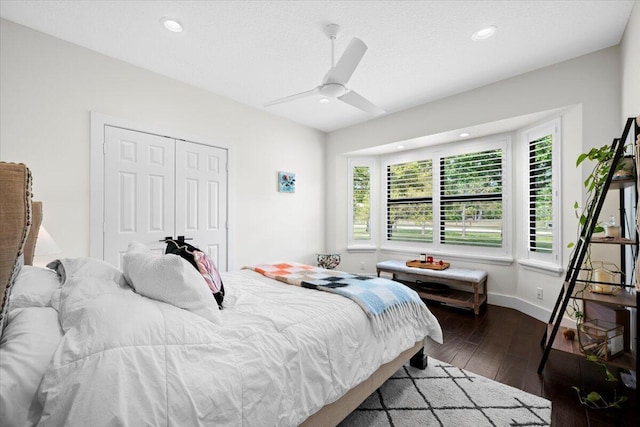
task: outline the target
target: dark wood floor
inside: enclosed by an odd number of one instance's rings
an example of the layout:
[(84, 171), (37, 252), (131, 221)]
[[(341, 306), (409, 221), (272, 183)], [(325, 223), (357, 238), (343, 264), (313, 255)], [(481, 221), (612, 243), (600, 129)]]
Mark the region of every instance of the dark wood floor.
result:
[(426, 347), (427, 355), (486, 377), (548, 399), (552, 401), (552, 425), (560, 427), (581, 426), (640, 426), (640, 415), (634, 392), (627, 389), (618, 380), (618, 391), (630, 397), (622, 410), (612, 410), (600, 411), (588, 410), (580, 404), (572, 385), (590, 391), (606, 391), (610, 383), (606, 383), (601, 368), (582, 357), (571, 355), (553, 350), (547, 362), (542, 376), (536, 373), (543, 351), (539, 344), (546, 324), (515, 310), (490, 305), (477, 316), (470, 311), (454, 308), (429, 301), (428, 306), (441, 323), (444, 335), (444, 344), (429, 343)]

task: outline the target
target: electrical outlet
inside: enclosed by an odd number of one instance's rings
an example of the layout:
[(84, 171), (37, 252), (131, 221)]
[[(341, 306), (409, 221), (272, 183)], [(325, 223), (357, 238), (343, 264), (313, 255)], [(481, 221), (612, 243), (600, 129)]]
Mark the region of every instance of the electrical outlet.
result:
[(364, 271), (365, 269), (365, 262), (363, 261), (364, 262), (360, 262), (360, 270)]
[(539, 287), (537, 289), (537, 298), (541, 300), (543, 299), (543, 289)]

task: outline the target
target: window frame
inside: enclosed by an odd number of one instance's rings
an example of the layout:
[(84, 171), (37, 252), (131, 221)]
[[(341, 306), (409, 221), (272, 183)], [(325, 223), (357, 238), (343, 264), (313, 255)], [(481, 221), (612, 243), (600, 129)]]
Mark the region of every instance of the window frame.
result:
[[(428, 158), (422, 158), (418, 160), (412, 160), (408, 162), (396, 162), (387, 164), (384, 169), (384, 197), (386, 209), (385, 210), (385, 221), (384, 232), (385, 240), (397, 242), (408, 242), (405, 240), (390, 239), (390, 234), (388, 221), (389, 215), (391, 211), (391, 207), (409, 203), (422, 204), (431, 205), (432, 223), (432, 235), (435, 222), (433, 222), (433, 196), (433, 181), (434, 183), (433, 175), (434, 171), (432, 159)], [(432, 191), (430, 196), (424, 196), (401, 198), (392, 201), (389, 194), (389, 168), (394, 165), (400, 165), (414, 162), (429, 162), (430, 164), (432, 180), (431, 178)], [(432, 236), (431, 242), (425, 241), (415, 241), (416, 244), (432, 243), (434, 237)]]
[[(377, 168), (378, 162), (375, 157), (353, 157), (348, 159), (348, 185), (347, 228), (348, 236), (347, 250), (352, 251), (368, 251), (377, 249), (378, 235), (379, 226), (378, 223), (378, 198), (379, 191), (377, 183), (378, 172)], [(354, 215), (353, 204), (354, 193), (353, 189), (354, 179), (354, 167), (369, 167), (370, 173), (369, 193), (370, 209), (369, 215), (370, 227), (370, 239), (354, 239), (354, 223), (353, 219)]]
[[(499, 263), (511, 263), (513, 259), (511, 242), (513, 237), (512, 226), (513, 222), (512, 195), (512, 176), (511, 133), (453, 143), (437, 145), (385, 156), (381, 158), (380, 170), (385, 171), (389, 165), (419, 160), (431, 159), (434, 170), (433, 177), (433, 195), (432, 199), (433, 213), (433, 225), (438, 227), (433, 233), (433, 243), (388, 240), (386, 235), (388, 207), (386, 197), (382, 197), (380, 226), (381, 246), (382, 251), (397, 253), (428, 253), (438, 257), (443, 257), (480, 260)], [(441, 158), (462, 154), (485, 151), (495, 149), (502, 149), (502, 198), (503, 202), (502, 241), (502, 247), (492, 247), (444, 244), (440, 240), (440, 199), (441, 189), (439, 167)], [(381, 191), (387, 192), (387, 180), (385, 172), (381, 178)]]
[[(561, 248), (562, 236), (562, 209), (561, 186), (561, 170), (562, 160), (561, 155), (562, 135), (560, 117), (523, 130), (521, 134), (522, 154), (521, 159), (523, 166), (528, 172), (522, 184), (524, 198), (523, 199), (522, 256), (519, 262), (524, 266), (558, 274), (562, 274), (562, 252)], [(529, 202), (531, 195), (531, 175), (529, 169), (529, 155), (531, 142), (538, 140), (548, 135), (552, 135), (552, 179), (552, 249), (550, 253), (543, 253), (531, 250), (530, 243), (530, 207)]]

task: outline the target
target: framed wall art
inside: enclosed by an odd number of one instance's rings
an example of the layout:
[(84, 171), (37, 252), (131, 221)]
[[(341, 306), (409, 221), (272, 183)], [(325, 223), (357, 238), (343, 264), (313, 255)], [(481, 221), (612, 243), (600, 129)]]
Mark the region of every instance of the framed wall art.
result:
[(295, 193), (295, 184), (296, 182), (295, 173), (286, 172), (280, 171), (278, 174), (278, 191), (285, 193)]

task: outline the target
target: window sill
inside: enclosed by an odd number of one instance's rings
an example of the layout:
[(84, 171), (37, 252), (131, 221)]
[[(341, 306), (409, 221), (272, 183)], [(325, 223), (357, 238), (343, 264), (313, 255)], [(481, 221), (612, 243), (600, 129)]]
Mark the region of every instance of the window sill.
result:
[(564, 272), (564, 268), (560, 266), (555, 264), (536, 261), (525, 259), (519, 259), (517, 262), (525, 269), (537, 272), (555, 276), (560, 276)]
[[(455, 252), (441, 251), (435, 251), (429, 250), (427, 253), (435, 258), (441, 258), (447, 260), (457, 260), (469, 262), (470, 261), (487, 264), (502, 265), (511, 265), (515, 259), (509, 256), (494, 255), (468, 254)], [(415, 257), (418, 250), (414, 248), (404, 248), (384, 246), (381, 248), (381, 252), (386, 253), (407, 254), (411, 254)]]
[(348, 246), (347, 247), (347, 252), (352, 253), (361, 253), (374, 252), (377, 250), (377, 246), (373, 245), (350, 245)]

